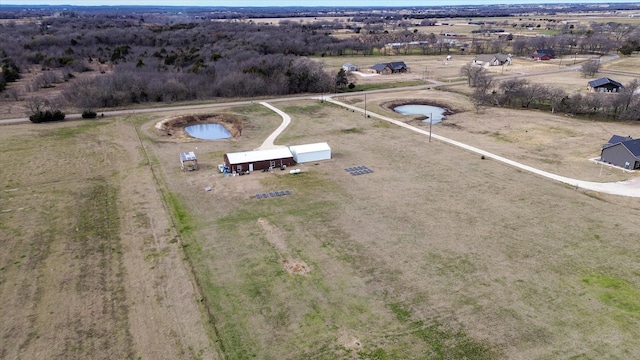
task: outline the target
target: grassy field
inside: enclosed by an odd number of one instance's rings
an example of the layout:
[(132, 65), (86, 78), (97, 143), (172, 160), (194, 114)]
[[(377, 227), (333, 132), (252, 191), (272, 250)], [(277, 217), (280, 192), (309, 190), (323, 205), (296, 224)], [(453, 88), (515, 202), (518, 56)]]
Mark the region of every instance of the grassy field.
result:
[[(636, 254), (640, 251), (637, 200), (578, 190), (504, 165), (328, 103), (303, 100), (273, 103), (292, 117), (292, 122), (275, 144), (290, 145), (327, 141), (332, 148), (332, 160), (300, 165), (301, 173), (293, 176), (287, 171), (257, 172), (247, 176), (225, 177), (216, 171), (224, 153), (254, 149), (280, 124), (280, 116), (257, 104), (214, 110), (244, 118), (243, 135), (229, 140), (199, 141), (157, 133), (155, 123), (184, 113), (165, 112), (48, 124), (0, 126), (0, 240), (3, 250), (0, 255), (0, 358), (283, 359), (422, 359), (426, 358), (509, 359), (626, 359), (639, 357), (640, 285)], [(599, 146), (613, 134), (639, 136), (637, 124), (587, 121), (542, 112), (489, 108), (478, 114), (461, 91), (422, 90), (368, 94), (366, 109), (428, 129), (416, 119), (395, 114), (383, 106), (393, 101), (427, 100), (455, 111), (434, 132), (547, 171), (586, 180), (618, 182), (638, 175), (596, 165), (588, 160), (599, 155)], [(454, 78), (459, 67), (419, 57), (406, 59), (416, 69), (426, 60), (436, 79)], [(201, 170), (180, 172), (178, 156), (181, 151), (196, 151)], [(568, 88), (587, 80), (565, 73), (547, 76)], [(255, 193), (291, 189), (292, 195), (257, 200)], [(354, 177), (342, 169), (363, 164), (375, 172)], [(344, 94), (342, 100), (363, 108), (364, 95)], [(632, 70), (635, 58), (615, 60)]]
[(30, 124), (3, 127), (0, 131), (0, 185), (0, 304), (0, 319), (0, 358), (87, 358), (98, 359), (129, 358), (218, 358), (203, 322), (189, 275), (184, 267), (169, 216), (164, 209), (132, 124), (122, 118), (102, 121), (80, 122), (72, 121), (41, 126)]
[[(178, 168), (175, 154), (186, 146), (152, 132), (153, 121), (142, 126), (176, 208), (185, 236), (183, 245), (220, 337), (221, 349), (228, 358), (369, 358), (373, 359), (450, 358), (622, 358), (640, 353), (636, 343), (638, 319), (632, 295), (639, 291), (640, 279), (634, 269), (637, 231), (633, 220), (640, 212), (633, 200), (580, 191), (479, 158), (473, 155), (328, 104), (308, 101), (277, 104), (294, 118), (281, 140), (288, 145), (327, 140), (333, 148), (333, 160), (301, 166), (299, 177), (279, 171), (227, 178), (214, 171), (224, 151), (256, 148), (263, 134), (277, 126), (277, 118), (257, 105), (227, 110), (246, 115), (253, 127), (241, 139), (187, 144), (205, 156), (201, 171), (184, 174)], [(539, 128), (535, 135), (553, 145), (553, 137), (597, 138), (601, 129), (595, 124), (581, 130), (576, 120), (552, 117), (512, 112), (513, 137), (524, 127)], [(442, 127), (442, 131), (483, 144), (540, 167), (557, 166), (546, 161), (543, 155), (528, 155), (533, 142), (520, 144), (492, 134)], [(565, 143), (559, 163), (571, 163), (581, 141)], [(360, 164), (375, 170), (372, 174), (354, 177), (341, 169)], [(254, 193), (290, 189), (291, 196), (257, 200)], [(488, 121), (470, 111), (463, 111), (451, 121)], [(580, 166), (596, 176), (599, 168), (585, 163)], [(613, 125), (608, 131), (628, 131), (624, 124)], [(464, 110), (464, 100), (458, 98), (456, 107)], [(619, 179), (620, 174), (608, 174), (603, 177)], [(304, 271), (292, 271), (291, 263)], [(443, 100), (452, 94), (438, 94)], [(373, 99), (370, 105), (387, 99)]]

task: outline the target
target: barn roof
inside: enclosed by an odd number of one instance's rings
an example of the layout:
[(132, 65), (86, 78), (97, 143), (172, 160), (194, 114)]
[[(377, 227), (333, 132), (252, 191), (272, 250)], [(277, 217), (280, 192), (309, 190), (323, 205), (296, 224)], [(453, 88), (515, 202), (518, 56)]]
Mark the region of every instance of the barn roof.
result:
[(603, 77), (595, 80), (589, 81), (588, 85), (593, 88), (601, 86), (608, 84), (611, 84), (619, 88), (624, 86), (620, 83), (607, 77)]
[(280, 147), (278, 148), (259, 150), (247, 151), (243, 152), (229, 153), (226, 154), (230, 164), (238, 164), (255, 162), (272, 160), (277, 159), (290, 158), (294, 157), (288, 147)]
[(307, 153), (321, 151), (332, 150), (326, 142), (321, 142), (323, 143), (319, 143), (307, 144), (291, 146), (289, 147), (292, 153)]

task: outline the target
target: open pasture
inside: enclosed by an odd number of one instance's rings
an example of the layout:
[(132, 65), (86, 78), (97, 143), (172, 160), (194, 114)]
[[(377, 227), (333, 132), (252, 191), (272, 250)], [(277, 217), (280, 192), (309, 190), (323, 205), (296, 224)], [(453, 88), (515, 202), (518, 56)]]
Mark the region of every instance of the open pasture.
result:
[[(177, 227), (184, 229), (183, 245), (226, 355), (231, 358), (412, 358), (439, 357), (484, 359), (488, 358), (617, 357), (639, 354), (635, 295), (640, 291), (640, 279), (635, 271), (638, 231), (633, 220), (640, 214), (634, 200), (578, 190), (499, 164), (384, 123), (326, 103), (299, 101), (275, 105), (292, 116), (292, 124), (275, 143), (292, 144), (328, 141), (333, 150), (333, 160), (301, 165), (299, 175), (278, 171), (225, 178), (214, 169), (224, 152), (255, 148), (261, 142), (255, 134), (273, 130), (275, 118), (259, 105), (224, 110), (246, 115), (250, 125), (237, 140), (184, 143), (175, 142), (152, 131), (154, 120), (143, 125), (146, 147), (158, 161), (159, 171), (179, 215)], [(597, 123), (582, 131), (579, 121), (515, 112), (478, 115), (469, 111), (450, 117), (461, 125), (434, 129), (540, 168), (550, 165), (545, 152), (529, 155), (530, 148), (556, 146), (560, 163), (570, 164), (586, 140), (595, 141), (592, 152), (596, 153), (601, 135), (630, 129), (613, 123), (600, 134)], [(201, 171), (181, 174), (175, 157), (186, 146), (201, 153)], [(388, 111), (372, 105), (400, 97), (446, 98), (452, 95), (426, 91), (409, 95), (387, 94), (371, 100), (368, 108), (389, 115)], [(258, 200), (253, 194), (290, 188), (290, 196)], [(355, 177), (342, 169), (364, 164), (374, 172)], [(577, 168), (567, 165), (569, 176), (590, 166), (595, 177), (600, 169), (586, 161)], [(478, 128), (500, 128), (509, 123), (513, 129), (503, 136)], [(466, 111), (471, 105), (458, 98), (456, 108)], [(560, 146), (553, 144), (567, 137), (582, 138)], [(602, 179), (621, 179), (618, 174), (603, 173)], [(530, 131), (535, 137), (518, 141)], [(346, 99), (355, 104), (361, 98)]]

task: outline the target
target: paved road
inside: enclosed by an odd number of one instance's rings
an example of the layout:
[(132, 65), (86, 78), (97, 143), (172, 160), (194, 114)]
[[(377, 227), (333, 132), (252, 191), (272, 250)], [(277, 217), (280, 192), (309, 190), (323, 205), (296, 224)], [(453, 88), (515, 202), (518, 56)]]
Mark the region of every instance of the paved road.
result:
[[(421, 134), (426, 135), (438, 140), (464, 149), (501, 162), (538, 175), (579, 188), (609, 194), (632, 197), (640, 197), (640, 178), (627, 181), (608, 183), (604, 183), (585, 181), (566, 177), (544, 171), (503, 157), (448, 138), (427, 131), (407, 124), (400, 121), (376, 114), (368, 111), (367, 115), (387, 121), (399, 126)], [(358, 112), (364, 113), (363, 109), (338, 101), (328, 96), (324, 96), (325, 100)]]

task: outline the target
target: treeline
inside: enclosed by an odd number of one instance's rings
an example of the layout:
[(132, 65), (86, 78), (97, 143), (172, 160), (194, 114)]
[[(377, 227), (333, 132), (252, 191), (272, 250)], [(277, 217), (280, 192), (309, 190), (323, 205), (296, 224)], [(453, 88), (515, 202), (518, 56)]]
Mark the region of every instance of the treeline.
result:
[[(120, 14), (116, 8), (109, 12), (103, 9), (92, 16), (72, 9), (63, 11), (56, 17), (45, 17), (40, 20), (0, 23), (0, 59), (2, 67), (0, 90), (23, 74), (34, 69), (42, 73), (19, 89), (15, 87), (3, 92), (4, 98), (21, 99), (24, 92), (33, 92), (67, 82), (64, 98), (80, 111), (148, 102), (167, 102), (225, 97), (250, 97), (323, 92), (336, 88), (336, 74), (327, 74), (320, 62), (309, 60), (309, 56), (424, 54), (512, 52), (516, 55), (526, 55), (537, 49), (554, 49), (557, 55), (584, 53), (600, 54), (613, 51), (629, 54), (640, 50), (637, 40), (640, 36), (639, 29), (629, 24), (605, 23), (592, 23), (588, 26), (565, 25), (555, 37), (475, 37), (464, 49), (444, 34), (408, 29), (412, 22), (389, 15), (376, 17), (387, 22), (366, 22), (360, 27), (351, 27), (352, 36), (339, 38), (332, 36), (333, 31), (350, 28), (348, 23), (341, 20), (306, 22), (283, 20), (276, 24), (259, 24), (248, 21), (210, 21), (203, 18), (187, 21), (174, 21), (175, 10), (160, 9), (150, 14), (135, 12)], [(433, 25), (433, 19), (420, 21), (425, 26)], [(91, 72), (91, 76), (77, 76), (84, 72)], [(505, 28), (508, 23), (495, 24)], [(164, 21), (149, 21), (150, 17)]]
[[(475, 88), (471, 97), (478, 112), (485, 106), (495, 106), (515, 108), (536, 109), (562, 113), (569, 115), (614, 120), (636, 121), (640, 120), (640, 83), (636, 78), (613, 93), (604, 93), (596, 92), (584, 94), (570, 94), (560, 88), (542, 84), (532, 83), (525, 79), (513, 78), (496, 83), (485, 73), (484, 69), (466, 67), (461, 70), (461, 74), (470, 76), (470, 84)], [(583, 72), (591, 71), (591, 64), (587, 63), (583, 67)]]
[(30, 90), (35, 91), (38, 86), (47, 87), (70, 79), (77, 73), (95, 71), (96, 75), (83, 80), (74, 80), (65, 92), (66, 98), (80, 108), (117, 106), (150, 101), (175, 101), (222, 97), (237, 97), (321, 92), (333, 88), (333, 75), (326, 73), (319, 62), (310, 61), (306, 56), (339, 43), (336, 39), (314, 29), (301, 29), (297, 27), (221, 22), (205, 22), (156, 25), (137, 20), (97, 18), (93, 19), (55, 18), (38, 23), (2, 25), (3, 36), (0, 40), (1, 54), (6, 66), (14, 66), (17, 72), (29, 71), (34, 66), (45, 71)]

